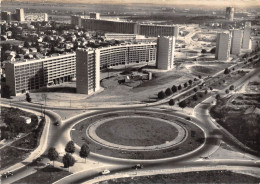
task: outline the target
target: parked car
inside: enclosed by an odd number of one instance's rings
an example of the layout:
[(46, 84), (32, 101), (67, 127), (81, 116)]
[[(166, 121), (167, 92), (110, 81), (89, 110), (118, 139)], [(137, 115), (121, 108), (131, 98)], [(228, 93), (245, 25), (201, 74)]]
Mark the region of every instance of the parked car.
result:
[(110, 172), (109, 170), (105, 170), (101, 172), (102, 175), (106, 175), (111, 173)]
[(137, 164), (131, 168), (136, 169), (140, 169), (144, 168), (144, 166), (140, 164)]
[(59, 126), (60, 124), (57, 120), (54, 124), (55, 126)]
[(36, 162), (39, 162), (43, 160), (41, 157), (38, 157), (36, 160)]

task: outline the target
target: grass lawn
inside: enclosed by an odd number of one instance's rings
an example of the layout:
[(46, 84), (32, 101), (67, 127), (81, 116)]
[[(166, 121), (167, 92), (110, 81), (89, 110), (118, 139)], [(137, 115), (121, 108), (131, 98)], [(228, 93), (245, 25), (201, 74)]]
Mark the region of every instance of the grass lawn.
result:
[[(85, 143), (88, 144), (91, 151), (100, 154), (112, 157), (131, 159), (153, 159), (166, 158), (180, 155), (191, 151), (199, 147), (204, 141), (204, 135), (201, 129), (194, 125), (190, 123), (186, 124), (186, 123), (175, 120), (170, 116), (167, 116), (167, 114), (159, 114), (151, 112), (152, 113), (144, 112), (128, 112), (117, 112), (106, 115), (98, 115), (94, 117), (86, 119), (73, 127), (76, 130), (71, 131), (71, 136), (73, 141), (80, 146)], [(99, 121), (105, 118), (111, 117), (126, 116), (130, 116), (134, 116), (138, 115), (158, 118), (172, 121), (176, 121), (179, 125), (183, 126), (187, 129), (188, 133), (187, 139), (184, 140), (181, 144), (169, 147), (161, 150), (145, 151), (135, 151), (119, 150), (115, 148), (109, 148), (105, 146), (98, 144), (91, 139), (88, 138), (86, 134), (86, 130), (89, 125), (94, 122)], [(160, 135), (164, 135), (165, 131), (160, 129)], [(132, 142), (136, 141), (134, 134), (133, 137)], [(138, 130), (141, 134), (142, 129)], [(126, 129), (123, 131), (125, 132), (128, 130)], [(175, 134), (175, 132), (172, 133)]]
[(3, 169), (4, 169), (13, 165), (27, 158), (31, 151), (29, 150), (25, 150), (17, 149), (12, 147), (8, 147), (8, 146), (1, 149), (0, 150), (0, 155), (1, 161), (0, 168)]
[(122, 178), (99, 182), (99, 184), (130, 184), (128, 183), (135, 184), (153, 184), (174, 183), (207, 183), (259, 183), (260, 179), (255, 177), (242, 174), (234, 173), (230, 171), (202, 171), (198, 172), (192, 172), (182, 173), (168, 174), (149, 176), (145, 176), (130, 178)]
[(257, 109), (260, 109), (260, 95), (258, 94), (253, 95), (253, 94), (248, 95), (246, 94), (242, 94), (237, 97), (233, 99), (232, 96), (228, 98), (221, 98), (218, 102), (210, 111), (211, 116), (222, 126), (226, 129), (238, 139), (252, 149), (258, 151), (258, 154), (260, 154), (260, 146), (259, 148), (260, 142), (260, 115)]
[(35, 173), (19, 180), (13, 183), (18, 184), (24, 183), (29, 184), (35, 184), (44, 183), (44, 184), (48, 183), (52, 183), (58, 180), (71, 174), (70, 172), (62, 170), (58, 168), (55, 168), (51, 166), (48, 166), (44, 168), (39, 170)]

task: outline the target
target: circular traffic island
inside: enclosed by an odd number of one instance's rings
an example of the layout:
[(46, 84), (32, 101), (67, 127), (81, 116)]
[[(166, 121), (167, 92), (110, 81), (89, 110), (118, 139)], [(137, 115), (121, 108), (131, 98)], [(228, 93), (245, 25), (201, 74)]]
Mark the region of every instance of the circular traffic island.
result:
[(91, 152), (107, 156), (128, 159), (156, 159), (174, 157), (190, 152), (202, 145), (204, 141), (204, 134), (201, 128), (190, 122), (172, 115), (153, 111), (152, 112), (141, 110), (139, 111), (128, 111), (106, 112), (91, 116), (77, 123), (72, 129), (71, 134), (72, 140), (80, 146), (84, 143), (89, 145)]

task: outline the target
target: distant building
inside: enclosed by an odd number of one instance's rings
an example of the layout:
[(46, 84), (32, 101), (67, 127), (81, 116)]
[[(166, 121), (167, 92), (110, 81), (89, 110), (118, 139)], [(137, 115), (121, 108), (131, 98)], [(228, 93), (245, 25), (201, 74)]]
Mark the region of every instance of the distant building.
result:
[(4, 12), (1, 12), (1, 19), (7, 21), (5, 22), (10, 23), (12, 19), (12, 15), (11, 12), (6, 11), (2, 11)]
[(92, 12), (90, 12), (90, 18), (96, 19), (100, 19), (100, 13)]
[(76, 25), (82, 26), (85, 29), (91, 31), (109, 32), (113, 33), (134, 34), (143, 35), (147, 37), (168, 36), (173, 36), (177, 37), (179, 33), (179, 29), (177, 25), (168, 25), (146, 24), (141, 24), (134, 22), (118, 20), (118, 19), (109, 20), (107, 19), (103, 19), (85, 18), (81, 16), (71, 16), (71, 24)]
[(216, 45), (215, 58), (219, 60), (224, 60), (228, 59), (230, 55), (231, 39), (230, 33), (218, 33), (217, 36)]
[(236, 30), (232, 30), (232, 34), (231, 49), (231, 54), (236, 54), (236, 55), (240, 54), (242, 45), (243, 31), (238, 29)]
[(16, 20), (21, 22), (25, 21), (24, 9), (16, 9), (16, 14), (15, 12), (16, 18)]
[(242, 47), (244, 49), (250, 49), (251, 41), (251, 22), (246, 22), (245, 25), (243, 38)]
[(36, 22), (41, 21), (39, 22), (43, 21), (47, 22), (48, 20), (48, 14), (46, 13), (26, 13), (25, 16), (25, 20), (27, 21), (31, 21), (35, 22), (38, 21)]
[(233, 7), (227, 7), (226, 10), (226, 19), (230, 21), (233, 21), (234, 17), (234, 11), (235, 11)]
[(99, 60), (100, 58), (98, 54), (93, 50), (77, 50), (76, 59), (76, 89), (77, 93), (87, 94), (88, 95), (93, 93), (99, 90), (100, 88), (100, 64)]
[(108, 40), (128, 40), (141, 39), (145, 39), (145, 36), (141, 35), (134, 34), (130, 34), (114, 33), (105, 33), (104, 36), (105, 39)]
[(251, 47), (252, 51), (253, 51), (258, 48), (260, 48), (260, 36), (255, 36), (253, 37), (252, 38), (252, 46)]
[(158, 38), (157, 47), (157, 56), (156, 65), (158, 69), (167, 70), (169, 70), (173, 68), (174, 64), (174, 59), (175, 41), (175, 37), (160, 37)]

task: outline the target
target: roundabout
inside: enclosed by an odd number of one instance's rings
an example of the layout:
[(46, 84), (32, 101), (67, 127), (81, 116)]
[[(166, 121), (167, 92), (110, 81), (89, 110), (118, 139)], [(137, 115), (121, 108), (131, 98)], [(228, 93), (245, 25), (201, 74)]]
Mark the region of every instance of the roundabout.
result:
[(203, 130), (193, 123), (173, 115), (160, 112), (143, 110), (133, 111), (122, 111), (104, 112), (97, 115), (90, 116), (76, 123), (72, 129), (71, 134), (72, 140), (79, 146), (85, 143), (89, 146), (91, 152), (102, 155), (112, 157), (128, 159), (159, 159), (179, 156), (190, 152), (198, 148), (203, 144), (205, 139)]

